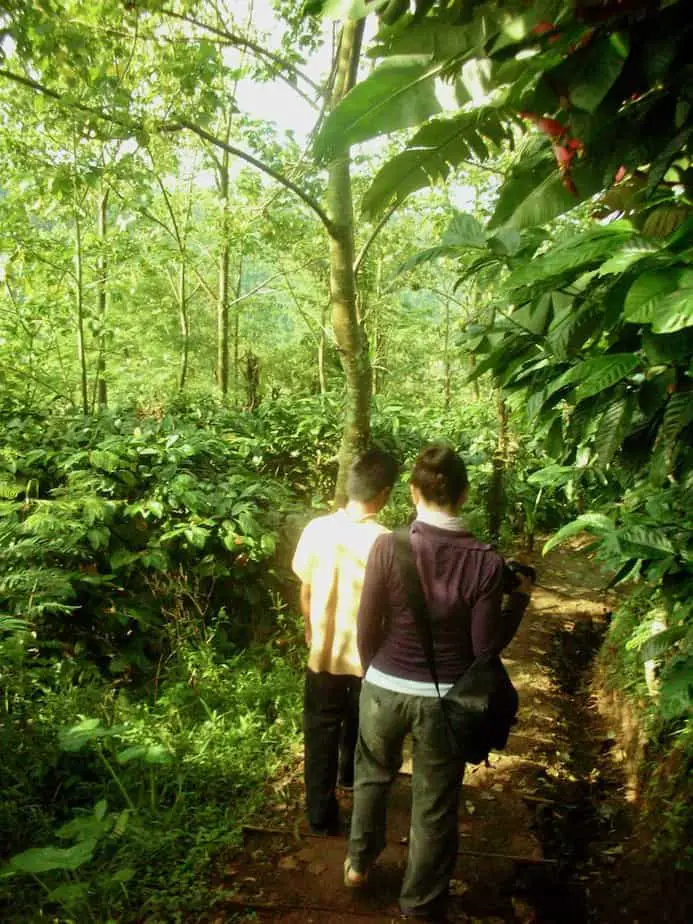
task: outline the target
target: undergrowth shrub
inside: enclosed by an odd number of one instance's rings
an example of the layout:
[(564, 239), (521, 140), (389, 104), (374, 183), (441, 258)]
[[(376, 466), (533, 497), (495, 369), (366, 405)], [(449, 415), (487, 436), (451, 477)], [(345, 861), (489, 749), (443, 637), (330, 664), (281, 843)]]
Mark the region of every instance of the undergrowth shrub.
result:
[(7, 862), (0, 878), (0, 917), (33, 922), (37, 908), (55, 909), (61, 920), (139, 920), (144, 912), (154, 920), (174, 920), (183, 910), (214, 904), (208, 883), (212, 858), (225, 846), (238, 841), (240, 821), (267, 796), (267, 786), (292, 759), (301, 738), (301, 655), (299, 627), (281, 613), (276, 613), (277, 631), (266, 643), (226, 658), (215, 644), (217, 627), (212, 621), (201, 635), (186, 632), (149, 695), (107, 682), (93, 671), (77, 677), (78, 666), (61, 661), (29, 664), (33, 639), (27, 630), (17, 631), (0, 645), (4, 666), (0, 679), (3, 706), (0, 716), (4, 785), (0, 798), (0, 827), (8, 833), (0, 851)]
[(38, 421), (15, 418), (6, 421), (7, 442), (0, 454), (0, 490), (3, 524), (0, 536), (0, 608), (32, 620), (41, 637), (62, 640), (73, 656), (86, 648), (91, 658), (115, 674), (145, 668), (161, 656), (166, 614), (183, 594), (202, 616), (225, 613), (224, 630), (235, 643), (247, 642), (249, 625), (268, 607), (267, 564), (275, 552), (278, 527), (295, 500), (287, 485), (249, 467), (229, 438), (185, 422), (111, 414), (92, 420), (77, 417)]

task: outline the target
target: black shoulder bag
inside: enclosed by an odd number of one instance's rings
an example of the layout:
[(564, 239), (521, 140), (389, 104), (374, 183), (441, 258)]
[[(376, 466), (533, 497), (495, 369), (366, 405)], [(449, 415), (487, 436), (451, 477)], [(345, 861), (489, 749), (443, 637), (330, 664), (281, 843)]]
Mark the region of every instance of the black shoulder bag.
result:
[(441, 697), (434, 655), (433, 637), (426, 601), (413, 554), (408, 527), (394, 531), (395, 555), (414, 616), (427, 663), (439, 698), (447, 731), (451, 755), (471, 763), (485, 762), (491, 749), (499, 750), (505, 747), (511, 727), (515, 724), (519, 701), (517, 693), (499, 656), (483, 656), (476, 658), (445, 696)]

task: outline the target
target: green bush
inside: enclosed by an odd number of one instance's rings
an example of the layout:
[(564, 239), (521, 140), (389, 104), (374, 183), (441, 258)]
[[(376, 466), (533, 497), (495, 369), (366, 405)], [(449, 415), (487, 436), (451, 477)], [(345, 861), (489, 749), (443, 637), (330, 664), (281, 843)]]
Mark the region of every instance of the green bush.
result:
[(101, 920), (114, 915), (133, 921), (144, 907), (168, 920), (203, 900), (211, 905), (207, 880), (215, 853), (238, 839), (240, 822), (266, 795), (266, 784), (297, 750), (301, 720), (301, 653), (296, 644), (298, 629), (278, 614), (278, 633), (264, 645), (227, 659), (219, 654), (212, 625), (196, 643), (187, 638), (175, 651), (151, 700), (94, 676), (78, 679), (61, 668), (64, 660), (22, 670), (22, 644), (3, 645), (2, 656), (14, 664), (14, 670), (2, 675), (3, 710), (0, 714), (4, 785), (0, 803), (0, 825), (9, 833), (2, 850), (7, 861), (0, 882), (0, 911), (5, 919), (35, 921), (34, 909), (45, 907), (66, 916), (60, 920)]

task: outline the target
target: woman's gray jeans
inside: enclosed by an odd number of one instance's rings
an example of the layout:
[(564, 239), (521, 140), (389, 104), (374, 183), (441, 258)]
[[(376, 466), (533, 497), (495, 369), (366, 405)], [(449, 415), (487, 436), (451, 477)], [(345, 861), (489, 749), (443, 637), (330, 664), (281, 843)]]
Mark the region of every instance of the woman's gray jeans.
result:
[(364, 681), (361, 694), (359, 735), (355, 761), (354, 803), (349, 844), (349, 861), (356, 872), (367, 872), (385, 846), (387, 802), (389, 789), (402, 763), (402, 745), (406, 734), (411, 733), (413, 746), (412, 803), (408, 858), (400, 896), (400, 906), (405, 914), (416, 916), (438, 915), (444, 911), (451, 877), (455, 868), (458, 839), (458, 807), (465, 762), (449, 756), (439, 698), (417, 696), (389, 691)]

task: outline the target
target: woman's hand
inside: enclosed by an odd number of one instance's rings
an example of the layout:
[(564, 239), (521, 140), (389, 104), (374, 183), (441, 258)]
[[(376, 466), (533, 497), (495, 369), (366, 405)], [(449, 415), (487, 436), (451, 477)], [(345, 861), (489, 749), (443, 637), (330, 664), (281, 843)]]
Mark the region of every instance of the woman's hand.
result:
[(524, 574), (520, 572), (516, 572), (516, 576), (518, 580), (518, 585), (514, 588), (514, 592), (522, 593), (530, 597), (534, 588), (534, 583), (530, 575)]

